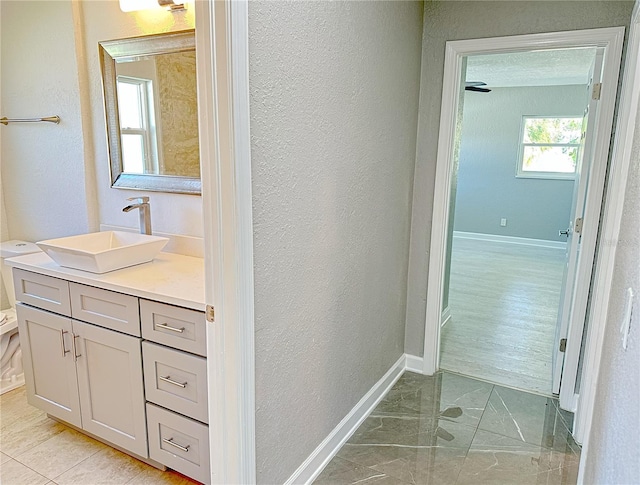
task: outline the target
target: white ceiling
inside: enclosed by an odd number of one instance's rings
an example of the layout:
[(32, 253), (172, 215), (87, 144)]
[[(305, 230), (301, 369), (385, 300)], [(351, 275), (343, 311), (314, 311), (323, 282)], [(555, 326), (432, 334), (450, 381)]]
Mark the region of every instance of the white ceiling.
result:
[(595, 55), (595, 48), (581, 48), (579, 49), (568, 49), (499, 54), (476, 55), (468, 57), (466, 81), (481, 81), (487, 83), (488, 87), (540, 86), (576, 84), (587, 84), (590, 67)]

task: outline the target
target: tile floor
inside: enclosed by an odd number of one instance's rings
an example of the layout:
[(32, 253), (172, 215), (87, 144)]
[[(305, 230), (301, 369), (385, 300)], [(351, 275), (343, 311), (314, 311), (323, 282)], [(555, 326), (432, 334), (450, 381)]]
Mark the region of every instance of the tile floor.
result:
[(573, 440), (569, 431), (572, 421), (572, 414), (558, 409), (556, 400), (507, 388), (446, 372), (441, 372), (432, 377), (406, 372), (338, 453), (315, 481), (315, 485), (369, 484), (384, 485), (423, 484), (427, 485), (534, 484), (576, 484), (581, 449)]
[[(570, 436), (571, 414), (558, 409), (556, 400), (501, 387), (447, 372), (428, 377), (406, 372), (315, 481), (316, 485), (331, 485), (375, 483), (379, 485), (528, 484), (576, 484), (580, 449)], [(27, 404), (24, 387), (0, 396), (0, 482), (4, 485), (91, 485), (95, 484), (168, 485), (191, 485), (195, 482), (174, 472), (162, 472), (50, 419), (43, 413)]]
[(163, 472), (48, 418), (45, 413), (27, 404), (26, 399), (25, 388), (22, 387), (0, 396), (0, 484), (5, 485), (95, 485), (99, 484), (112, 485), (192, 485), (196, 483), (190, 479), (172, 471)]

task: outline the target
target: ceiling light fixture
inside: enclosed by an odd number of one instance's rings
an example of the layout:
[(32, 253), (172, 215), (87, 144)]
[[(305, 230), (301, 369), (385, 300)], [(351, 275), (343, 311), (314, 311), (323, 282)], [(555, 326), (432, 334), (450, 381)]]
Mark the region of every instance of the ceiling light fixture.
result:
[(123, 12), (129, 12), (141, 10), (145, 10), (162, 8), (171, 11), (185, 10), (185, 5), (181, 3), (177, 3), (173, 0), (119, 0), (120, 8)]

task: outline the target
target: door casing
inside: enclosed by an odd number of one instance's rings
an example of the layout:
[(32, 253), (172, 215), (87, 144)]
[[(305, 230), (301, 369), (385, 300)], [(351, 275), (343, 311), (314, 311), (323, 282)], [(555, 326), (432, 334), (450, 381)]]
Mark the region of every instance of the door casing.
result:
[(616, 124), (616, 137), (612, 153), (601, 232), (600, 245), (598, 251), (589, 318), (588, 338), (584, 355), (582, 389), (574, 422), (574, 433), (581, 437), (583, 445), (577, 483), (582, 485), (585, 481), (585, 472), (587, 461), (590, 457), (591, 426), (597, 401), (601, 399), (598, 381), (612, 286), (615, 258), (622, 218), (628, 176), (632, 162), (632, 154), (637, 122), (640, 96), (640, 1), (636, 0), (634, 10), (632, 14), (618, 114)]
[[(589, 177), (590, 181), (585, 208), (582, 255), (589, 255), (581, 258), (578, 269), (580, 275), (590, 275), (593, 258), (595, 250), (605, 180), (624, 34), (624, 27), (559, 32), (447, 42), (446, 46), (440, 127), (437, 158), (429, 260), (423, 367), (424, 374), (431, 375), (438, 371), (440, 356), (440, 322), (442, 311), (442, 298), (445, 269), (446, 248), (454, 146), (459, 93), (462, 80), (461, 68), (464, 57), (470, 55), (587, 47), (602, 47), (605, 53), (601, 95), (597, 123), (598, 127), (593, 143), (593, 162), (590, 167)], [(565, 359), (578, 357), (580, 351), (581, 339), (571, 338), (579, 330), (570, 328)], [(576, 294), (588, 294), (591, 277), (585, 277), (576, 283)], [(575, 410), (575, 399), (572, 404)]]

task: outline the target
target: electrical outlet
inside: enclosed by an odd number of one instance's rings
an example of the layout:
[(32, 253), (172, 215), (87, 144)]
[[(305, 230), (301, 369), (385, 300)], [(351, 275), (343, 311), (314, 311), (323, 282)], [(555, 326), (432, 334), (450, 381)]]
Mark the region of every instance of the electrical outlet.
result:
[(501, 227), (505, 227), (507, 224), (507, 219), (505, 218), (501, 218), (500, 225)]

